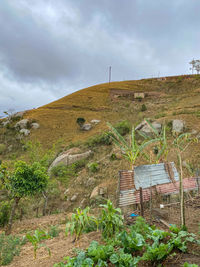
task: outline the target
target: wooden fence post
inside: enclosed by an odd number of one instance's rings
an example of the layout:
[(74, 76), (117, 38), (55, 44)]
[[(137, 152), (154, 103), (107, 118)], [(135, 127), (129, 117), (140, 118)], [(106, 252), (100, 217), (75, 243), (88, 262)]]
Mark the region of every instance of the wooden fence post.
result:
[(140, 187), (140, 206), (141, 212), (141, 216), (144, 216), (144, 212), (143, 201), (143, 196), (142, 187)]

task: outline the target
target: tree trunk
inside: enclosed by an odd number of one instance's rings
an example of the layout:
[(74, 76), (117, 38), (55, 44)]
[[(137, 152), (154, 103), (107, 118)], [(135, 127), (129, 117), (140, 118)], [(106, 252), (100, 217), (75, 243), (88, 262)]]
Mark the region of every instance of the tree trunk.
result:
[(44, 200), (43, 213), (42, 211), (44, 217), (46, 214), (46, 210), (47, 206), (48, 198), (45, 192), (41, 193), (43, 194)]
[(180, 153), (178, 156), (179, 160), (180, 170), (180, 182), (179, 180), (180, 189), (179, 187), (180, 193), (180, 209), (181, 225), (184, 226), (185, 226), (185, 213), (184, 200), (184, 196), (183, 181), (183, 176), (182, 163), (182, 159)]
[(17, 196), (14, 200), (14, 203), (13, 203), (9, 219), (8, 225), (6, 231), (6, 235), (9, 235), (11, 232), (13, 220), (15, 213), (17, 207), (20, 200), (19, 196), (18, 198)]

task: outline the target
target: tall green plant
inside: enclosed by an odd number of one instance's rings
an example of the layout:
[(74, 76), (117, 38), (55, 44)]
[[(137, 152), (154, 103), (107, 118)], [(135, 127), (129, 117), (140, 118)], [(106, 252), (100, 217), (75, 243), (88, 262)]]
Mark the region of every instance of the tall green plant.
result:
[(131, 168), (133, 169), (136, 161), (140, 155), (145, 156), (146, 156), (146, 152), (145, 154), (144, 149), (153, 143), (160, 141), (158, 140), (160, 139), (156, 138), (149, 140), (150, 139), (146, 140), (146, 138), (140, 145), (137, 141), (135, 135), (135, 129), (136, 128), (132, 127), (131, 135), (129, 141), (126, 141), (124, 137), (109, 123), (107, 123), (113, 134), (111, 137), (116, 146), (119, 147), (123, 155), (131, 164)]

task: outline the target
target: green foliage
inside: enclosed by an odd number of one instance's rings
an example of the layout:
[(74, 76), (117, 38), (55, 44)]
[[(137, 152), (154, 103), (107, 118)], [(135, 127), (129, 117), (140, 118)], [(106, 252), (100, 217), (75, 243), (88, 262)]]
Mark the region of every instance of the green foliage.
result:
[(96, 241), (92, 241), (90, 245), (87, 250), (87, 254), (96, 264), (99, 260), (99, 259), (103, 261), (107, 261), (112, 254), (114, 253), (114, 249), (113, 246), (109, 245), (101, 245)]
[(4, 144), (0, 144), (0, 155), (4, 153), (6, 149), (6, 145)]
[(131, 129), (131, 127), (130, 122), (129, 122), (126, 120), (118, 123), (114, 126), (116, 130), (117, 130), (119, 134), (123, 136), (129, 133)]
[(9, 221), (10, 211), (11, 207), (10, 202), (6, 201), (1, 201), (0, 212), (0, 227), (4, 227), (8, 222)]
[(142, 104), (141, 109), (142, 112), (144, 112), (148, 109), (147, 108), (145, 104)]
[(89, 164), (88, 163), (88, 168), (90, 172), (94, 173), (98, 172), (99, 168), (99, 164), (97, 162), (93, 162)]
[(46, 169), (43, 167), (37, 162), (36, 162), (31, 165), (29, 165), (25, 162), (21, 161), (17, 161), (15, 164), (15, 168), (13, 173), (9, 176), (7, 185), (12, 194), (16, 197), (22, 198), (20, 197), (22, 197), (35, 195), (42, 192), (46, 189), (48, 182), (48, 176), (46, 173)]
[(133, 258), (131, 254), (125, 253), (123, 249), (120, 249), (118, 253), (115, 253), (111, 255), (110, 260), (111, 263), (115, 265), (113, 266), (126, 267), (132, 267), (137, 266), (138, 261), (139, 263), (140, 257), (134, 258)]
[(199, 265), (195, 264), (190, 264), (186, 262), (185, 262), (183, 266), (184, 267), (199, 267)]
[(68, 185), (68, 181), (72, 178), (77, 176), (78, 172), (83, 168), (84, 168), (86, 164), (86, 160), (82, 159), (84, 160), (80, 160), (72, 164), (67, 166), (63, 164), (58, 164), (60, 165), (54, 166), (51, 170), (51, 174), (52, 174), (57, 178), (66, 186)]
[(60, 230), (57, 225), (52, 225), (54, 226), (51, 226), (48, 232), (48, 235), (52, 238), (57, 237), (59, 235), (60, 231)]
[(81, 128), (85, 122), (85, 119), (81, 117), (77, 118), (76, 122), (80, 127)]
[(90, 148), (92, 148), (96, 146), (105, 145), (110, 145), (112, 144), (112, 140), (111, 138), (112, 134), (109, 132), (104, 132), (104, 133), (91, 137), (86, 141), (86, 145)]
[(41, 241), (46, 240), (52, 237), (48, 233), (43, 230), (38, 229), (36, 230), (35, 230), (34, 234), (29, 234), (31, 233), (26, 234), (26, 237), (29, 242), (33, 245), (34, 253), (34, 257), (36, 260), (37, 253), (37, 249), (41, 247), (45, 247), (48, 251), (50, 257), (51, 256), (51, 252), (49, 248), (43, 243), (41, 243)]
[(14, 256), (19, 255), (21, 247), (25, 242), (25, 239), (10, 235), (5, 235), (5, 233), (1, 233), (0, 236), (0, 265), (8, 265), (13, 260)]
[(115, 208), (110, 200), (108, 200), (107, 203), (108, 204), (102, 205), (99, 206), (102, 207), (101, 214), (99, 220), (100, 227), (102, 231), (102, 234), (104, 238), (108, 238), (112, 237), (117, 233), (123, 229), (123, 217), (121, 214), (121, 209), (117, 208)]
[(77, 240), (83, 232), (87, 231), (88, 229), (89, 228), (95, 224), (96, 224), (96, 230), (98, 227), (98, 220), (93, 216), (89, 215), (90, 208), (88, 207), (82, 210), (79, 208), (75, 209), (76, 213), (73, 213), (71, 217), (71, 221), (66, 224), (66, 234), (67, 236), (69, 232), (71, 235), (75, 234), (75, 240)]
[(121, 245), (124, 249), (124, 252), (127, 253), (131, 253), (135, 251), (141, 251), (145, 244), (145, 240), (143, 236), (140, 234), (134, 231), (131, 231), (131, 233), (127, 233), (127, 231), (122, 231), (117, 238), (118, 241), (120, 241), (120, 247)]
[(115, 153), (112, 153), (110, 157), (110, 160), (115, 161), (113, 160), (117, 160), (117, 157)]
[(161, 243), (162, 244), (153, 244), (152, 246), (148, 246), (146, 251), (141, 259), (153, 262), (158, 262), (164, 260), (171, 252), (173, 248), (173, 246), (169, 244), (165, 244)]

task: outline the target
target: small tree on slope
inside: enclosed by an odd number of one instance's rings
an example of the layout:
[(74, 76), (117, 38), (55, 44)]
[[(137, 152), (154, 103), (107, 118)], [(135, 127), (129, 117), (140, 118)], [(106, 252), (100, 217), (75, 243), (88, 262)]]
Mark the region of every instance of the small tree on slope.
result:
[(10, 216), (6, 233), (10, 234), (12, 226), (13, 219), (17, 207), (21, 198), (28, 196), (33, 196), (41, 193), (46, 189), (48, 182), (49, 177), (46, 173), (46, 169), (43, 167), (37, 162), (36, 162), (29, 166), (26, 162), (20, 161), (15, 162), (15, 167), (13, 172), (2, 176), (3, 182), (4, 187), (9, 191), (14, 201), (12, 207)]

